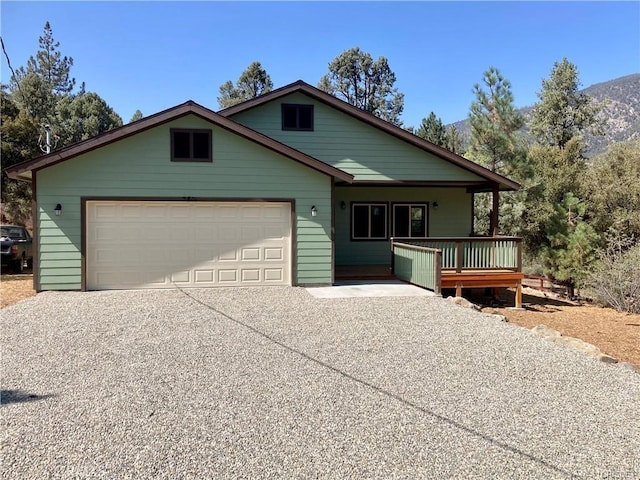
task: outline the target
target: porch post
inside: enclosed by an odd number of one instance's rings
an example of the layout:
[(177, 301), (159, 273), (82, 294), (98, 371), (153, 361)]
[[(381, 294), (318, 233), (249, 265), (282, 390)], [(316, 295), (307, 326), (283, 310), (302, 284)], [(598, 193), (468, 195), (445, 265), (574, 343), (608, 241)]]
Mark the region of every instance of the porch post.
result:
[(499, 185), (494, 183), (493, 188), (492, 199), (491, 222), (490, 220), (491, 226), (491, 235), (495, 237), (499, 234), (498, 210), (499, 208)]

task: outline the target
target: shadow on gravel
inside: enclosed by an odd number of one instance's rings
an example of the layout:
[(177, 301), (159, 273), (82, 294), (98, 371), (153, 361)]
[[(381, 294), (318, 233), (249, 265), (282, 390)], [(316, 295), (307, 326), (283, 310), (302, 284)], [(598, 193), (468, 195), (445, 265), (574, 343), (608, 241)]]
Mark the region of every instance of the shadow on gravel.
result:
[(53, 395), (41, 395), (31, 394), (18, 390), (6, 390), (2, 389), (4, 390), (0, 390), (0, 405), (4, 405), (12, 403), (24, 403), (36, 401), (45, 399), (55, 396)]

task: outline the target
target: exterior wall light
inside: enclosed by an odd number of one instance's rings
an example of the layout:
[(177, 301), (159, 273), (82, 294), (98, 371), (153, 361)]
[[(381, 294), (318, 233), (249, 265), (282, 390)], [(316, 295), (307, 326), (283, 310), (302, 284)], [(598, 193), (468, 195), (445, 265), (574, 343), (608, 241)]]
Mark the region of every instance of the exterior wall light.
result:
[(311, 213), (312, 217), (316, 217), (318, 213), (316, 206), (315, 205), (311, 207)]
[(437, 210), (439, 206), (438, 202), (436, 201), (434, 201), (433, 204), (432, 203), (434, 209)]
[(346, 205), (347, 206), (345, 201), (341, 201), (340, 206), (341, 209), (344, 210), (346, 209)]
[(61, 204), (58, 203), (54, 208), (55, 216), (61, 216), (62, 208)]

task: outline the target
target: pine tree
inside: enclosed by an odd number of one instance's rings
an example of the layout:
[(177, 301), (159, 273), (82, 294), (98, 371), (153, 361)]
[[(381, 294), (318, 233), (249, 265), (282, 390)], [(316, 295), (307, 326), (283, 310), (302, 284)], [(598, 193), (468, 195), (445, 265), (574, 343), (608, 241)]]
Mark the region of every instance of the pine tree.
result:
[(568, 287), (570, 297), (574, 296), (575, 287), (585, 280), (590, 266), (596, 259), (596, 248), (598, 236), (593, 227), (585, 221), (586, 206), (572, 192), (565, 194), (561, 202), (554, 205), (553, 212), (547, 225), (546, 234), (548, 241), (541, 250), (541, 257), (546, 274)]
[(396, 78), (385, 57), (379, 57), (375, 62), (370, 54), (362, 51), (358, 46), (345, 51), (328, 64), (329, 72), (321, 78), (318, 88), (397, 126), (402, 126), (400, 116), (404, 107), (404, 96), (394, 86)]
[[(482, 164), (494, 172), (522, 181), (526, 171), (525, 164), (526, 154), (518, 135), (518, 131), (524, 124), (524, 119), (515, 106), (510, 82), (503, 77), (497, 68), (491, 67), (483, 75), (484, 88), (477, 83), (473, 89), (476, 99), (470, 106), (469, 120), (471, 127), (471, 145), (469, 154), (472, 159)], [(520, 195), (503, 195), (499, 197), (500, 228), (510, 234), (519, 234), (520, 228), (519, 213), (523, 210), (521, 193)], [(478, 231), (493, 234), (496, 230), (496, 226), (490, 224), (492, 200), (488, 194), (474, 195), (474, 207), (475, 217), (474, 224)]]
[(86, 92), (75, 95), (67, 95), (59, 99), (56, 110), (56, 123), (58, 127), (57, 135), (62, 146), (82, 141), (122, 125), (122, 119), (99, 95), (93, 92)]
[[(53, 150), (101, 133), (122, 124), (122, 120), (105, 101), (96, 94), (87, 92), (83, 82), (78, 93), (72, 93), (76, 82), (71, 76), (72, 58), (62, 55), (59, 49), (59, 42), (55, 41), (51, 25), (47, 22), (44, 28), (44, 33), (39, 39), (39, 50), (29, 58), (26, 66), (18, 68), (11, 80), (8, 92), (3, 92), (2, 105), (3, 111), (2, 132), (2, 163), (4, 168), (13, 162), (29, 160), (45, 151), (42, 139), (44, 129), (48, 128), (54, 139)], [(27, 182), (17, 182), (3, 176), (2, 197), (8, 215), (16, 219), (24, 219), (30, 215), (31, 193)]]
[(524, 245), (530, 255), (537, 256), (541, 259), (549, 276), (568, 285), (572, 289), (581, 279), (581, 269), (587, 270), (588, 264), (584, 259), (588, 259), (600, 240), (598, 234), (589, 223), (585, 200), (591, 193), (584, 190), (583, 181), (586, 171), (586, 163), (583, 154), (584, 147), (583, 134), (597, 126), (596, 116), (598, 107), (586, 96), (578, 92), (579, 82), (577, 68), (566, 59), (555, 63), (549, 78), (542, 81), (542, 89), (538, 94), (541, 101), (534, 105), (530, 130), (537, 142), (530, 150), (529, 160), (534, 169), (535, 175), (527, 191), (526, 206), (522, 216)]
[(462, 138), (456, 126), (451, 124), (447, 129), (446, 133), (447, 143), (446, 148), (455, 153), (459, 155), (463, 155), (464, 151), (463, 143)]
[(273, 84), (269, 75), (259, 62), (252, 62), (240, 76), (235, 86), (231, 81), (227, 81), (219, 87), (219, 91), (220, 95), (217, 100), (220, 108), (226, 108), (254, 98), (270, 91), (273, 89)]
[(131, 123), (139, 120), (143, 118), (144, 118), (144, 116), (142, 112), (138, 109), (134, 112), (134, 113), (129, 121), (129, 123)]
[(517, 132), (524, 124), (524, 119), (514, 105), (514, 99), (509, 81), (505, 79), (496, 67), (490, 67), (484, 74), (483, 81), (485, 88), (476, 83), (473, 89), (476, 99), (470, 107), (469, 120), (471, 127), (471, 152), (474, 157), (486, 165), (491, 171), (510, 176), (517, 168), (517, 163), (522, 159), (522, 150), (519, 143)]
[(599, 125), (597, 119), (597, 115), (601, 107), (595, 103), (591, 97), (579, 91), (580, 85), (577, 67), (565, 58), (560, 62), (555, 62), (549, 78), (542, 80), (542, 88), (538, 95), (540, 101), (534, 105), (530, 125), (530, 131), (539, 144), (563, 148), (575, 136), (588, 132), (599, 133)]
[(415, 134), (420, 137), (434, 144), (447, 148), (449, 141), (446, 129), (440, 118), (436, 116), (434, 112), (431, 112), (427, 118), (423, 118), (421, 124), (418, 128)]
[(41, 153), (37, 145), (38, 127), (31, 116), (24, 110), (20, 110), (11, 97), (3, 89), (0, 93), (1, 97), (0, 105), (1, 111), (1, 150), (0, 154), (2, 173), (2, 180), (1, 191), (4, 210), (11, 221), (15, 223), (24, 224), (31, 214), (31, 187), (29, 183), (9, 178), (3, 170), (8, 167), (29, 160)]

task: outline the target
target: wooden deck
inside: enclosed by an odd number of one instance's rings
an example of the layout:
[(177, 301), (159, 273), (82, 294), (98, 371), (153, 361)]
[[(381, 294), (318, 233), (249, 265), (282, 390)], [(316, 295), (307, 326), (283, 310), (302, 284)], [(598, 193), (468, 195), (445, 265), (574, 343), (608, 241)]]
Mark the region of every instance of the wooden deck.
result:
[(463, 270), (459, 272), (455, 270), (442, 270), (441, 283), (441, 288), (445, 288), (456, 289), (456, 296), (462, 296), (462, 288), (516, 288), (515, 303), (515, 308), (521, 308), (522, 304), (522, 281), (525, 275), (521, 272), (509, 270)]
[[(515, 308), (521, 308), (522, 302), (522, 281), (524, 277), (523, 273), (507, 269), (497, 270), (463, 270), (457, 273), (455, 269), (442, 269), (441, 274), (441, 289), (456, 289), (456, 296), (461, 296), (464, 288), (474, 289), (483, 288), (516, 288), (515, 303)], [(398, 279), (391, 271), (391, 265), (362, 265), (360, 266), (335, 266), (335, 280), (385, 280)]]

